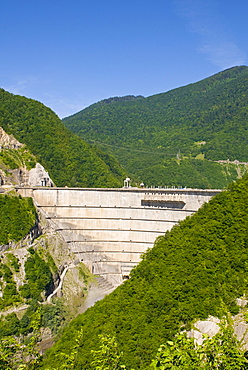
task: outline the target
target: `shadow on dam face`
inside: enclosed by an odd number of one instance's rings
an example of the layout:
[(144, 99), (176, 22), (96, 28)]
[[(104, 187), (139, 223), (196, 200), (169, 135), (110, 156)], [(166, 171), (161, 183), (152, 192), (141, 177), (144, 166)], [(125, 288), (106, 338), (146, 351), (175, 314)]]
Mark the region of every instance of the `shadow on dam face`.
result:
[(115, 287), (121, 284), (129, 275), (132, 268), (139, 263), (141, 254), (153, 246), (155, 239), (169, 230), (177, 223), (198, 210), (204, 202), (208, 201), (222, 190), (180, 189), (143, 189), (133, 188), (111, 189), (64, 188), (32, 187), (20, 187), (15, 189), (23, 196), (31, 196), (37, 206), (57, 231), (61, 232), (65, 239), (71, 252), (75, 253), (75, 259), (82, 262), (95, 274), (103, 277)]

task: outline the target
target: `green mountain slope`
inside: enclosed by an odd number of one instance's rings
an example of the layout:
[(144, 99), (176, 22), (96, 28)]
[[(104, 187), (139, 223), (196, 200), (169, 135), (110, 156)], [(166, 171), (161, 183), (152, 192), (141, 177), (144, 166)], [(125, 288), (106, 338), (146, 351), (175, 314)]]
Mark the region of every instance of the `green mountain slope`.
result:
[(206, 204), (195, 214), (183, 221), (164, 236), (158, 238), (153, 248), (144, 254), (143, 260), (133, 271), (130, 279), (103, 300), (97, 303), (83, 314), (74, 319), (64, 332), (62, 337), (50, 351), (43, 365), (58, 366), (58, 354), (62, 352), (71, 353), (73, 347), (79, 331), (83, 332), (82, 342), (80, 346), (80, 355), (77, 361), (76, 369), (91, 369), (92, 351), (100, 347), (98, 335), (102, 333), (116, 336), (119, 348), (123, 353), (125, 364), (130, 368), (146, 370), (158, 347), (181, 329), (188, 329), (193, 319), (204, 319), (210, 315), (221, 317), (226, 311), (237, 313), (239, 309), (236, 305), (236, 298), (248, 294), (247, 266), (248, 256), (248, 215), (247, 211), (248, 197), (248, 176), (231, 185), (228, 190), (221, 193)]
[[(80, 112), (63, 120), (66, 126), (86, 140), (92, 142), (116, 156), (120, 162), (133, 176), (151, 185), (175, 185), (192, 186), (192, 177), (194, 177), (194, 186), (207, 187), (225, 186), (232, 180), (238, 176), (237, 170), (246, 171), (244, 166), (217, 164), (209, 161), (226, 160), (248, 162), (248, 67), (243, 66), (229, 69), (193, 84), (146, 98), (138, 97), (132, 100), (110, 99), (94, 104)], [(201, 164), (203, 158), (208, 160), (208, 163)]]
[(0, 89), (0, 125), (8, 134), (12, 134), (22, 143), (26, 144), (27, 148), (34, 154), (36, 158), (46, 169), (57, 186), (86, 187), (118, 187), (122, 185), (122, 180), (125, 175), (123, 170), (114, 158), (93, 147), (69, 131), (63, 124), (53, 111), (37, 101), (20, 96), (14, 95)]

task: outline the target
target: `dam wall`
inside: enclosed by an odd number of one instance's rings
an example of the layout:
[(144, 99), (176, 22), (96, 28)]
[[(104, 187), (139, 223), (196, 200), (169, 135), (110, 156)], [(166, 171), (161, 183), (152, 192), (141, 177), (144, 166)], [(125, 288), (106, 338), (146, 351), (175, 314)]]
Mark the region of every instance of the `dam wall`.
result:
[(75, 255), (78, 261), (82, 261), (93, 273), (104, 277), (116, 287), (128, 278), (131, 270), (140, 261), (140, 257), (147, 249), (152, 247), (156, 238), (172, 228), (177, 223), (198, 210), (203, 203), (209, 201), (212, 196), (218, 194), (221, 190), (173, 189), (145, 189), (133, 188), (111, 189), (65, 188), (32, 187), (21, 187), (16, 190), (23, 196), (31, 196), (34, 200), (35, 205), (43, 211), (47, 218), (51, 220), (56, 229), (62, 233), (70, 249)]

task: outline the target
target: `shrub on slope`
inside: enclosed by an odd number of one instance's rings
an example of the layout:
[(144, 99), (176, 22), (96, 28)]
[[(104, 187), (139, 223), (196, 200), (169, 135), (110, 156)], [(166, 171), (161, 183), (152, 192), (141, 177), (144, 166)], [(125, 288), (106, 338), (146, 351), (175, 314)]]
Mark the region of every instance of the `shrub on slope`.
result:
[(247, 211), (248, 199), (248, 176), (231, 185), (228, 190), (221, 193), (206, 204), (195, 214), (185, 220), (157, 240), (153, 248), (145, 253), (142, 261), (133, 271), (130, 279), (103, 300), (72, 321), (61, 338), (48, 354), (48, 359), (44, 361), (44, 368), (46, 363), (58, 365), (57, 352), (69, 352), (73, 346), (79, 330), (83, 329), (83, 335), (77, 369), (91, 369), (92, 354), (90, 350), (98, 348), (98, 336), (101, 332), (116, 337), (120, 349), (124, 354), (124, 363), (136, 369), (146, 369), (161, 343), (172, 337), (182, 328), (188, 328), (193, 319), (202, 319), (212, 315), (221, 317), (226, 310), (235, 313), (239, 310), (236, 304), (236, 298), (248, 293), (248, 215)]
[(57, 186), (100, 187), (119, 187), (122, 183), (121, 179), (126, 175), (116, 161), (107, 155), (98, 155), (94, 148), (72, 133), (67, 129), (53, 111), (36, 101), (21, 96), (13, 95), (0, 88), (0, 124), (8, 134), (12, 134), (21, 142), (27, 145), (27, 146), (36, 157), (39, 162), (44, 166)]

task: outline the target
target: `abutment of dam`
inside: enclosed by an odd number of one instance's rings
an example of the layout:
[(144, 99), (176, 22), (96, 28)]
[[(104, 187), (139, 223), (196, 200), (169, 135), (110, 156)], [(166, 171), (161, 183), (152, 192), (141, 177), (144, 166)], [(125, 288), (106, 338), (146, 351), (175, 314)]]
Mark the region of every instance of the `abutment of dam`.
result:
[(169, 230), (177, 223), (198, 210), (204, 202), (208, 202), (214, 195), (218, 194), (221, 190), (175, 189), (145, 189), (133, 188), (111, 189), (68, 188), (28, 187), (18, 187), (17, 192), (24, 197), (32, 197), (36, 206), (43, 211), (47, 219), (51, 220), (56, 230), (62, 233), (71, 251), (76, 255), (76, 259), (83, 262), (93, 274), (101, 275), (114, 286), (120, 285), (129, 275), (132, 268), (139, 263), (141, 254), (153, 246), (155, 239)]

